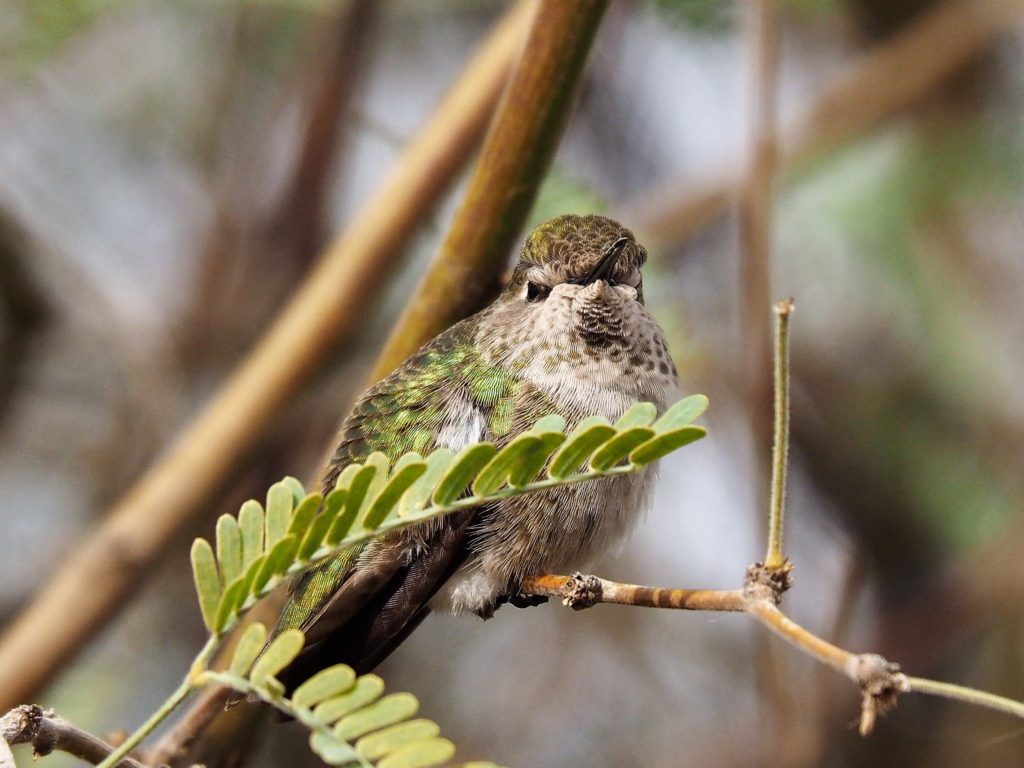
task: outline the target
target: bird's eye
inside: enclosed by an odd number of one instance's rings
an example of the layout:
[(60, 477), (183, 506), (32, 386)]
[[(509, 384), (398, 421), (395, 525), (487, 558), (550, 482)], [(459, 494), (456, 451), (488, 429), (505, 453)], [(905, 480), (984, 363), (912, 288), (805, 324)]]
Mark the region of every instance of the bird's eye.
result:
[(550, 289), (532, 281), (527, 283), (526, 300), (531, 303), (539, 301), (546, 297), (550, 290)]

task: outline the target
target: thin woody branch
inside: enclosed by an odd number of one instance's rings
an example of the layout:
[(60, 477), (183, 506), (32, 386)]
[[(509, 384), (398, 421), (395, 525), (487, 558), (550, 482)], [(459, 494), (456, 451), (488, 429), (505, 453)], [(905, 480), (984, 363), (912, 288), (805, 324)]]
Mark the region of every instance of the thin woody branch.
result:
[(672, 609), (729, 612), (742, 612), (746, 610), (746, 598), (742, 590), (695, 590), (649, 587), (609, 581), (593, 575), (585, 575), (577, 572), (570, 576), (546, 575), (528, 579), (521, 586), (523, 594), (560, 598), (566, 606), (579, 610), (601, 603)]
[(771, 467), (771, 494), (770, 498), (768, 542), (764, 565), (770, 569), (785, 568), (786, 559), (783, 553), (782, 543), (788, 456), (789, 422), (789, 320), (794, 308), (794, 302), (792, 298), (776, 302), (775, 309), (776, 319), (774, 361), (774, 420)]
[(1024, 703), (971, 688), (905, 675), (896, 664), (875, 653), (854, 653), (833, 644), (792, 621), (777, 605), (781, 594), (788, 585), (788, 575), (781, 580), (758, 563), (749, 568), (744, 588), (736, 590), (699, 590), (653, 587), (614, 582), (596, 576), (575, 573), (570, 576), (547, 575), (526, 579), (521, 586), (522, 594), (561, 598), (564, 604), (578, 610), (601, 603), (698, 611), (744, 613), (756, 619), (769, 630), (809, 656), (841, 673), (860, 687), (862, 694), (860, 733), (865, 736), (871, 732), (878, 717), (894, 707), (899, 694), (915, 692), (952, 699), (991, 709), (1024, 719)]
[(596, 34), (609, 0), (565, 0), (555, 3), (537, 3), (527, 39), (491, 123), (460, 206), (431, 265), (381, 351), (370, 377), (373, 383), (382, 379), (425, 342), (483, 306), (497, 291), (511, 249), (522, 228), (569, 119)]
[[(100, 739), (80, 729), (51, 710), (45, 710), (36, 705), (22, 705), (11, 710), (0, 719), (0, 739), (11, 745), (30, 744), (36, 756), (47, 755), (54, 751), (62, 751), (95, 765), (102, 762), (115, 748)], [(118, 768), (146, 768), (143, 764), (131, 758), (125, 758), (118, 763)]]

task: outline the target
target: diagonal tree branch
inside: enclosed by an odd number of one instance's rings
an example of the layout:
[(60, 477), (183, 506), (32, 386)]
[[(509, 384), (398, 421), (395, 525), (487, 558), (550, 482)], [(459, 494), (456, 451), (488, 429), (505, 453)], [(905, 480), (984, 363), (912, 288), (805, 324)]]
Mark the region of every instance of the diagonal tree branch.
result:
[(520, 232), (569, 119), (591, 46), (609, 0), (563, 0), (538, 4), (526, 45), (495, 115), (461, 205), (438, 252), (381, 353), (370, 377), (375, 382), (384, 377), (429, 339), (483, 306), (494, 294), (507, 263), (509, 250)]
[(257, 346), (180, 437), (120, 501), (97, 530), (78, 544), (48, 584), (0, 640), (0, 710), (31, 697), (96, 630), (125, 604), (127, 598), (142, 582), (168, 541), (200, 512), (268, 429), (279, 409), (307, 383), (336, 343), (360, 317), (376, 286), (381, 285), (418, 225), (450, 185), (481, 134), (501, 90), (521, 40), (529, 8), (525, 2), (514, 6), (480, 49), (432, 117), (404, 152), (391, 174), (339, 238), (327, 248), (316, 267)]

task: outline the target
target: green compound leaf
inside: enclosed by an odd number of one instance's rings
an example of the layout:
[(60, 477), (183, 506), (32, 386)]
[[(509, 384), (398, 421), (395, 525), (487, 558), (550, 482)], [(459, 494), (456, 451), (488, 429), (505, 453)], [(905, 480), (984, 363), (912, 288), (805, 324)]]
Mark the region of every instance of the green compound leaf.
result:
[(194, 541), (191, 551), (191, 559), (195, 586), (203, 619), (207, 629), (213, 633), (217, 632), (217, 611), (221, 598), (221, 585), (213, 550), (209, 542), (204, 539), (200, 538)]
[[(394, 472), (375, 499), (370, 503), (363, 521), (363, 527), (368, 530), (374, 530), (379, 527), (386, 517), (397, 507), (399, 500), (405, 493), (427, 470), (428, 464), (422, 460), (413, 460), (401, 466), (397, 464)], [(418, 454), (411, 454), (419, 459)]]
[(616, 434), (616, 431), (604, 417), (590, 417), (582, 421), (563, 444), (552, 460), (549, 475), (555, 479), (564, 479), (575, 472), (586, 463), (592, 453)]
[(267, 632), (266, 627), (260, 623), (253, 623), (244, 631), (237, 644), (229, 668), (230, 673), (239, 676), (244, 676), (252, 666), (266, 642)]
[(429, 768), (442, 765), (450, 760), (455, 754), (455, 745), (449, 740), (439, 737), (435, 737), (419, 741), (399, 749), (380, 760), (377, 764), (377, 768)]
[(326, 763), (330, 765), (343, 765), (358, 761), (358, 757), (350, 745), (334, 736), (330, 731), (323, 732), (315, 731), (311, 734), (310, 741), (311, 749)]
[(332, 723), (347, 715), (371, 704), (383, 696), (384, 682), (378, 675), (368, 674), (358, 678), (354, 687), (345, 693), (322, 702), (314, 709), (314, 716), (321, 722)]
[(242, 504), (237, 520), (223, 515), (217, 523), (216, 556), (211, 558), (210, 544), (198, 544), (194, 554), (198, 593), (205, 621), (221, 631), (233, 625), (239, 615), (288, 574), (296, 574), (316, 559), (365, 541), (376, 532), (397, 530), (451, 511), (609, 474), (635, 471), (680, 447), (704, 436), (705, 431), (688, 423), (707, 407), (707, 398), (697, 394), (675, 404), (656, 422), (657, 409), (651, 403), (638, 403), (628, 409), (614, 426), (600, 416), (582, 420), (567, 439), (564, 418), (555, 414), (538, 420), (529, 431), (513, 438), (500, 452), (493, 443), (474, 444), (455, 455), (442, 447), (425, 459), (414, 452), (402, 455), (392, 466), (384, 453), (372, 453), (364, 464), (351, 464), (340, 470), (334, 489), (323, 499), (319, 493), (307, 494), (295, 478), (285, 478), (268, 491), (266, 512), (256, 500)]
[(654, 436), (654, 430), (648, 427), (634, 427), (621, 432), (601, 446), (594, 454), (589, 465), (594, 470), (603, 472), (613, 467), (628, 456), (631, 451)]
[(341, 718), (334, 727), (334, 734), (343, 740), (350, 741), (376, 730), (399, 723), (415, 715), (419, 708), (419, 701), (410, 693), (401, 692), (388, 695), (358, 711)]
[(265, 548), (270, 549), (284, 536), (290, 523), (294, 498), (292, 488), (284, 480), (272, 485), (267, 493), (265, 523)]
[(346, 536), (354, 524), (360, 509), (378, 472), (377, 466), (366, 465), (359, 468), (352, 476), (343, 507), (338, 513), (323, 542), (329, 546), (334, 546)]
[(488, 496), (504, 486), (513, 470), (526, 454), (542, 448), (543, 444), (539, 437), (529, 434), (524, 434), (514, 439), (493, 457), (480, 471), (472, 485), (472, 491), (475, 496)]
[(450, 449), (440, 448), (429, 455), (426, 459), (426, 470), (401, 498), (398, 509), (399, 517), (406, 517), (422, 510), (428, 503), (442, 477), (454, 459), (454, 454)]
[(467, 447), (458, 453), (442, 478), (433, 496), (434, 505), (444, 507), (458, 499), (484, 466), (497, 454), (497, 448), (492, 443), (479, 443)]
[(308, 493), (301, 482), (296, 478), (292, 476), (287, 476), (280, 481), (287, 485), (291, 490), (293, 494), (293, 506), (297, 506), (307, 497)]
[(318, 493), (312, 493), (300, 500), (295, 510), (286, 533), (294, 536), (301, 542), (304, 538), (323, 502), (323, 496)]
[(440, 735), (440, 727), (432, 721), (425, 719), (416, 719), (390, 726), (360, 738), (355, 745), (356, 752), (366, 760), (376, 760), (385, 755), (412, 743)]
[(365, 463), (367, 467), (373, 467), (377, 470), (372, 477), (358, 508), (356, 520), (363, 521), (373, 500), (379, 495), (386, 485), (390, 472), (390, 459), (380, 451), (370, 454)]
[(688, 426), (660, 434), (641, 444), (632, 451), (629, 456), (630, 463), (637, 466), (644, 466), (680, 448), (706, 436), (707, 432), (703, 427)]
[(687, 425), (703, 414), (709, 404), (708, 398), (700, 394), (695, 394), (687, 397), (679, 401), (672, 406), (654, 423), (653, 427), (658, 434), (671, 431)]
[(224, 513), (218, 518), (216, 530), (217, 558), (223, 583), (229, 585), (242, 574), (242, 549), (240, 528), (235, 517)]
[(310, 708), (328, 699), (347, 692), (356, 684), (356, 674), (352, 668), (343, 664), (337, 664), (319, 672), (307, 680), (298, 687), (292, 697), (292, 701), (295, 706)]
[(540, 418), (529, 431), (529, 434), (564, 433), (566, 423), (565, 418), (557, 414), (553, 414)]
[(297, 559), (304, 561), (310, 559), (325, 540), (331, 527), (336, 520), (339, 513), (343, 509), (348, 492), (346, 488), (337, 488), (328, 494), (323, 503), (323, 508), (310, 525), (304, 537), (297, 553)]
[(249, 678), (254, 686), (265, 686), (267, 680), (289, 665), (300, 653), (304, 644), (304, 636), (302, 632), (296, 629), (288, 629), (276, 637), (265, 649), (253, 666)]
[(522, 454), (517, 464), (512, 467), (509, 476), (509, 485), (515, 488), (520, 488), (535, 480), (556, 449), (565, 441), (566, 437), (560, 432), (533, 433), (538, 439), (538, 444)]
[(647, 402), (638, 402), (631, 406), (615, 424), (616, 431), (622, 431), (636, 427), (649, 427), (657, 416), (657, 409), (654, 404)]
[(248, 568), (254, 560), (261, 556), (264, 550), (263, 538), (264, 534), (264, 515), (262, 506), (254, 500), (248, 500), (242, 506), (239, 513), (239, 525), (241, 530), (242, 546), (242, 568)]
[(288, 535), (277, 542), (269, 553), (264, 558), (262, 567), (256, 576), (250, 590), (255, 594), (262, 592), (273, 577), (282, 575), (294, 561), (298, 544), (294, 536)]

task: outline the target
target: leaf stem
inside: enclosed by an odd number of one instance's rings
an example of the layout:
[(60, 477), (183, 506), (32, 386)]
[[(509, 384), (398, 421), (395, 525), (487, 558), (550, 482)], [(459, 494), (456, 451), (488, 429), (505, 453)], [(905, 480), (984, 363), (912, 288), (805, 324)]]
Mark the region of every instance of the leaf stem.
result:
[(280, 577), (274, 576), (258, 591), (248, 596), (234, 612), (233, 616), (219, 629), (223, 635), (234, 627), (241, 615), (280, 584), (281, 579), (302, 571), (322, 559), (385, 534), (420, 524), (435, 518), (488, 503), (547, 489), (575, 484), (595, 479), (632, 473), (642, 471), (648, 464), (628, 463), (601, 470), (590, 469), (574, 475), (558, 478), (549, 477), (519, 486), (507, 486), (487, 494), (463, 497), (445, 505), (430, 506), (404, 517), (390, 517), (378, 526), (350, 532), (337, 544), (320, 546), (309, 559), (293, 561)]
[(117, 765), (148, 735), (182, 703), (194, 687), (198, 685), (202, 675), (220, 640), (220, 635), (212, 634), (195, 658), (185, 679), (147, 720), (96, 767), (99, 768), (112, 768)]
[(946, 698), (980, 706), (1006, 713), (1024, 719), (1024, 702), (1017, 701), (1009, 698), (964, 686), (928, 679), (908, 676), (906, 679), (910, 686), (910, 691)]
[[(261, 686), (254, 685), (249, 679), (226, 672), (205, 671), (201, 676), (202, 683), (215, 683), (227, 686), (243, 694), (256, 696), (262, 701), (304, 725), (310, 730), (336, 742), (343, 742), (344, 740), (335, 735), (330, 727), (316, 717), (310, 708), (296, 706), (288, 699), (282, 696), (275, 695), (269, 690)], [(344, 764), (357, 764), (362, 768), (374, 768), (365, 760), (351, 748), (351, 755)]]
[(775, 312), (777, 317), (775, 339), (774, 370), (774, 431), (768, 544), (764, 564), (767, 569), (778, 569), (785, 564), (782, 545), (788, 452), (789, 422), (789, 320), (795, 305), (791, 298), (776, 303)]
[(911, 692), (942, 697), (998, 711), (1024, 720), (1024, 702), (955, 684), (908, 676), (899, 671), (899, 666), (874, 653), (855, 653), (833, 644), (796, 623), (777, 607), (778, 589), (757, 580), (761, 569), (755, 565), (748, 570), (747, 582), (742, 589), (728, 590), (676, 589), (620, 583), (577, 572), (569, 576), (549, 574), (525, 579), (520, 587), (523, 594), (559, 598), (568, 606), (579, 609), (603, 603), (667, 609), (744, 613), (756, 619), (766, 628), (804, 653), (839, 672), (859, 686), (863, 695), (860, 730), (862, 736), (870, 732), (878, 715), (883, 714), (894, 705), (898, 696)]

